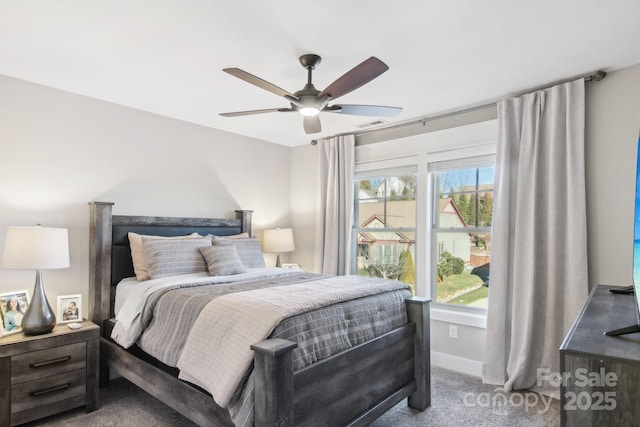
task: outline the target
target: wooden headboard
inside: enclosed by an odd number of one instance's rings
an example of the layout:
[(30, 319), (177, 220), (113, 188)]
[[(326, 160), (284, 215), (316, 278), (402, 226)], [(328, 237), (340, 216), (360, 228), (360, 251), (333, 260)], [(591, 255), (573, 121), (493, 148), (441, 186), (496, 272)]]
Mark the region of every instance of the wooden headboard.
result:
[(171, 236), (185, 235), (196, 232), (202, 235), (210, 234), (223, 236), (247, 232), (250, 236), (252, 232), (252, 210), (236, 210), (236, 219), (214, 218), (133, 216), (112, 215), (113, 202), (90, 202), (90, 229), (89, 304), (89, 319), (102, 326), (103, 321), (113, 316), (113, 304), (115, 296), (115, 287), (122, 278), (134, 276), (128, 237), (128, 232), (150, 235)]

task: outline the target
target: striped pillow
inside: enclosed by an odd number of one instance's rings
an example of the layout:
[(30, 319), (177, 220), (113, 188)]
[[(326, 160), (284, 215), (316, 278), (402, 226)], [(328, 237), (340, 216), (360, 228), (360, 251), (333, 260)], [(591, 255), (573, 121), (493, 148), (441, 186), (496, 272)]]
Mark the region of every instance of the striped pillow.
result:
[(150, 279), (145, 261), (144, 250), (141, 237), (159, 239), (177, 239), (198, 238), (202, 237), (196, 233), (188, 234), (190, 235), (170, 237), (150, 235), (143, 235), (132, 232), (128, 232), (128, 237), (130, 245), (132, 260), (135, 274), (138, 281), (144, 281)]
[(175, 275), (199, 272), (207, 272), (206, 264), (199, 250), (200, 247), (211, 246), (211, 242), (207, 238), (174, 240), (168, 239), (157, 239), (142, 237), (143, 246), (145, 255), (145, 260), (150, 278), (153, 279)]
[(208, 269), (210, 275), (215, 276), (224, 276), (238, 274), (247, 272), (247, 271), (239, 257), (237, 249), (234, 245), (230, 245), (226, 246), (210, 246), (198, 248), (206, 261)]
[(263, 268), (266, 266), (260, 244), (256, 237), (244, 238), (229, 238), (214, 236), (212, 241), (214, 246), (232, 245), (236, 247), (240, 259), (245, 267), (254, 268)]

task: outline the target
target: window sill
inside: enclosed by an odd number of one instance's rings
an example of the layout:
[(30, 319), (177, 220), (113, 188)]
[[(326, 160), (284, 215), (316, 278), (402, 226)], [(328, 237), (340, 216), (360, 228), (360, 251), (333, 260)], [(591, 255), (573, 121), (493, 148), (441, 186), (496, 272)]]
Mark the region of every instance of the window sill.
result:
[(474, 313), (451, 309), (438, 305), (439, 306), (432, 307), (430, 311), (431, 320), (441, 321), (442, 322), (451, 323), (479, 328), (486, 329), (486, 312), (482, 312)]

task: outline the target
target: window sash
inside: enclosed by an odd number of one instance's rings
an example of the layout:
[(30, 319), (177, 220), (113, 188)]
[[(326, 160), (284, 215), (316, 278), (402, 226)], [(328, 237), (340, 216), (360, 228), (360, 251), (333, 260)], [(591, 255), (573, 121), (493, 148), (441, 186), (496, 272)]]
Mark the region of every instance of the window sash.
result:
[[(486, 308), (471, 307), (466, 305), (450, 303), (445, 301), (438, 301), (438, 286), (437, 275), (438, 263), (446, 247), (440, 238), (447, 233), (457, 233), (474, 235), (491, 233), (491, 226), (479, 226), (477, 223), (463, 227), (444, 227), (440, 225), (440, 215), (439, 200), (442, 194), (448, 194), (447, 190), (440, 192), (440, 181), (439, 173), (467, 169), (475, 170), (485, 167), (495, 167), (495, 155), (480, 156), (461, 158), (428, 163), (428, 169), (430, 178), (432, 199), (431, 204), (431, 246), (432, 250), (431, 265), (431, 274), (428, 278), (434, 304), (453, 309), (467, 311), (485, 311)], [(465, 194), (476, 194), (484, 192), (479, 188), (476, 178), (476, 188), (471, 191), (464, 191)], [(456, 192), (457, 195), (464, 192)], [(494, 188), (490, 190), (492, 194)]]

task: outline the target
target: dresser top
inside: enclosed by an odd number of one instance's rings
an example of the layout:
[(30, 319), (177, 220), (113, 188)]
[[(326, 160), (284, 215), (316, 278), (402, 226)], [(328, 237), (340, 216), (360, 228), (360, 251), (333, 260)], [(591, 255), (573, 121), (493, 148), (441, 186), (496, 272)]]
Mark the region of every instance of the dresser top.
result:
[(574, 324), (561, 346), (559, 351), (584, 354), (599, 357), (615, 358), (627, 362), (640, 363), (640, 333), (635, 333), (617, 336), (605, 336), (605, 332), (634, 325), (638, 322), (638, 317), (635, 299), (635, 295), (614, 294), (608, 291), (612, 286), (598, 285), (592, 292), (582, 312)]

